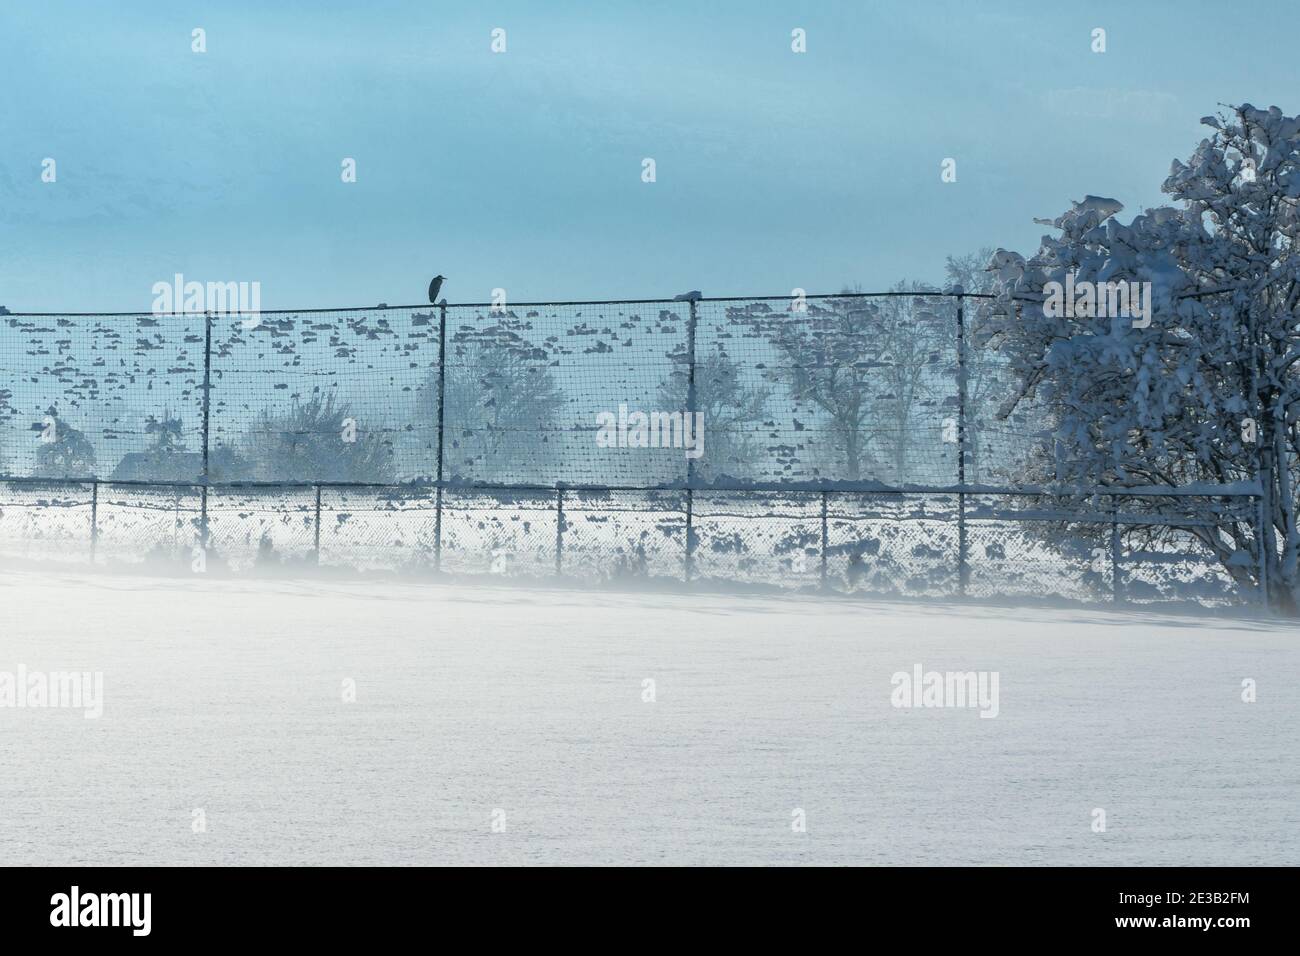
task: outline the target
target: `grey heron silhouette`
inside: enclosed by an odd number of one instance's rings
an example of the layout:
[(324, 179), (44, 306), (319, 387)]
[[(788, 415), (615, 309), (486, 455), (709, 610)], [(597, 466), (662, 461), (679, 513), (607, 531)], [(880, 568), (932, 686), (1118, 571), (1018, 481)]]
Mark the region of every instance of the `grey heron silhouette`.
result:
[(441, 275), (437, 275), (431, 280), (428, 291), (428, 296), (430, 303), (437, 304), (439, 292), (446, 277)]

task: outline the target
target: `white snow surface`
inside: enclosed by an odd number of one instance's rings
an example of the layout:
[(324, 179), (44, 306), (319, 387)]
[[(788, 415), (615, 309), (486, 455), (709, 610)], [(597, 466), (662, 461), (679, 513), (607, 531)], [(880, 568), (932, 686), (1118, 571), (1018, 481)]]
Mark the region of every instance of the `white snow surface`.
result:
[[(1284, 621), (1071, 609), (1019, 609), (800, 597), (437, 585), (389, 580), (310, 581), (122, 576), (89, 572), (7, 572), (0, 580), (0, 669), (103, 671), (105, 706), (98, 721), (66, 709), (0, 709), (0, 859), (6, 864), (1300, 864), (1300, 630)], [(927, 670), (998, 671), (1000, 716), (983, 720), (974, 709), (902, 709), (891, 706), (891, 676), (919, 664)], [(1242, 679), (1258, 681), (1258, 702), (1241, 701)], [(208, 832), (192, 833), (192, 812), (203, 809)], [(1106, 812), (1106, 833), (1092, 832), (1094, 807)], [(806, 814), (807, 832), (791, 831), (796, 807)], [(356, 702), (343, 701), (343, 680), (356, 681)], [(655, 681), (656, 702), (642, 701), (645, 679)]]

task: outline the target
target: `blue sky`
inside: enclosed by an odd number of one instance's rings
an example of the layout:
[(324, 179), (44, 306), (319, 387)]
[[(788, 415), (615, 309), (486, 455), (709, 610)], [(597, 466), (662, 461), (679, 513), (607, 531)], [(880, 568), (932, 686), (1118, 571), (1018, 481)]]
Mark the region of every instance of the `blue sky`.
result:
[[(149, 310), (152, 284), (182, 271), (188, 279), (261, 282), (263, 309), (418, 303), (431, 274), (445, 272), (451, 302), (483, 302), (500, 286), (512, 300), (665, 297), (692, 288), (713, 295), (836, 291), (848, 283), (879, 290), (904, 277), (941, 280), (944, 256), (991, 244), (1032, 252), (1042, 231), (1031, 218), (1056, 215), (1087, 192), (1120, 198), (1132, 213), (1156, 202), (1171, 159), (1188, 155), (1202, 135), (1199, 117), (1238, 100), (1300, 112), (1294, 39), (1300, 32), (1300, 8), (1282, 3), (1253, 14), (1217, 3), (677, 2), (641, 3), (87, 3), (0, 7), (0, 303), (14, 310)], [(342, 158), (357, 159), (358, 182), (340, 182)], [(1107, 53), (1090, 51), (1092, 28), (1107, 29)], [(807, 30), (807, 54), (789, 50), (794, 27)], [(940, 162), (957, 159), (957, 183), (941, 183)], [(194, 27), (206, 29), (208, 53), (190, 51)], [(41, 183), (43, 158), (56, 158), (58, 181)], [(494, 27), (506, 29), (507, 53), (488, 48)], [(657, 183), (640, 181), (644, 157), (656, 159)]]

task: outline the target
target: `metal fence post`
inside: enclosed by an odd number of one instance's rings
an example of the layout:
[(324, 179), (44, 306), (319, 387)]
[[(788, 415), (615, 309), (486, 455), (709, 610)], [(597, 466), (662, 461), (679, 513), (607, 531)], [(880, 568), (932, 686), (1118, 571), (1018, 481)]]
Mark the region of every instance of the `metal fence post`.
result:
[(98, 536), (97, 519), (98, 497), (98, 491), (99, 483), (97, 479), (92, 481), (91, 522), (90, 553), (90, 562), (93, 566), (96, 560)]
[(442, 538), (442, 517), (444, 466), (445, 381), (446, 367), (446, 304), (440, 304), (438, 394), (436, 487), (435, 524), (435, 571), (441, 572)]
[(209, 543), (209, 526), (208, 503), (210, 444), (210, 402), (211, 380), (211, 345), (212, 317), (210, 312), (204, 312), (205, 330), (203, 392), (202, 409), (202, 458), (200, 534), (200, 546), (206, 556)]
[(315, 487), (314, 530), (314, 553), (316, 566), (320, 566), (320, 543), (321, 521), (321, 497), (322, 491), (321, 486), (318, 482)]
[[(697, 400), (696, 379), (697, 300), (693, 298), (689, 302), (689, 315), (687, 327), (687, 360), (688, 364), (687, 405), (686, 411), (690, 421), (694, 423)], [(687, 457), (686, 494), (686, 539), (684, 575), (687, 582), (692, 579), (696, 544), (694, 531), (693, 498), (695, 479), (695, 459)]]
[(820, 518), (821, 524), (820, 585), (824, 591), (827, 587), (828, 563), (828, 492), (824, 490), (820, 494), (821, 500)]
[[(697, 300), (691, 299), (689, 303), (689, 315), (687, 327), (687, 351), (688, 373), (686, 405), (686, 411), (693, 425), (697, 402), (696, 372), (697, 313)], [(694, 484), (694, 459), (687, 455), (687, 485), (690, 489)]]
[(557, 487), (556, 491), (557, 497), (556, 557), (556, 577), (562, 576), (563, 558), (563, 536), (565, 528), (564, 501), (564, 492), (562, 487)]
[[(1261, 605), (1266, 609), (1271, 609), (1271, 597), (1268, 586), (1268, 574), (1269, 558), (1275, 556), (1268, 554), (1267, 543), (1270, 529), (1267, 522), (1273, 520), (1269, 502), (1271, 491), (1271, 470), (1267, 468), (1265, 456), (1265, 442), (1257, 440), (1255, 444), (1254, 467), (1254, 478), (1259, 488), (1259, 494), (1256, 504), (1256, 535), (1258, 559), (1257, 588)], [(1265, 421), (1264, 399), (1259, 388), (1259, 360), (1254, 310), (1247, 310), (1247, 329), (1251, 350), (1249, 385), (1251, 400), (1256, 405), (1251, 412), (1255, 426)]]
[(1113, 603), (1118, 604), (1123, 602), (1122, 584), (1119, 567), (1120, 555), (1120, 542), (1119, 527), (1117, 517), (1117, 509), (1112, 496), (1111, 549), (1112, 593)]
[(958, 370), (957, 374), (958, 406), (957, 438), (958, 448), (957, 462), (958, 496), (958, 590), (961, 597), (966, 597), (969, 576), (968, 553), (968, 535), (966, 523), (966, 478), (965, 469), (966, 447), (966, 409), (967, 399), (966, 348), (964, 332), (964, 296), (957, 294), (956, 322)]
[(1261, 493), (1256, 500), (1256, 537), (1259, 566), (1258, 571), (1258, 589), (1261, 605), (1267, 609), (1270, 605), (1267, 574), (1268, 564), (1266, 549), (1266, 521), (1265, 498)]
[(695, 546), (693, 522), (693, 490), (688, 487), (686, 491), (686, 537), (685, 548), (684, 579), (688, 582), (692, 579)]
[(958, 501), (958, 587), (959, 597), (966, 597), (969, 575), (968, 546), (968, 534), (965, 517), (966, 494), (962, 492), (957, 495)]

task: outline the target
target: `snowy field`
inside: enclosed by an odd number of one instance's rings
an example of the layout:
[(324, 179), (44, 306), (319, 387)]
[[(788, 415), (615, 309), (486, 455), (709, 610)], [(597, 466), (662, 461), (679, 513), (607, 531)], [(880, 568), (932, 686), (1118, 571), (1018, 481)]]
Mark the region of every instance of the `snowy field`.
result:
[[(6, 864), (686, 864), (1300, 864), (1300, 631), (1292, 625), (1245, 617), (1199, 618), (1101, 610), (1006, 609), (803, 597), (565, 590), (495, 584), (460, 586), (374, 581), (161, 578), (74, 571), (6, 572), (0, 582), (0, 671), (103, 671), (105, 709), (98, 720), (71, 709), (0, 709), (0, 855)], [(999, 673), (999, 716), (984, 720), (975, 709), (904, 709), (891, 706), (891, 676), (920, 664), (926, 669)], [(1258, 681), (1258, 702), (1241, 701), (1244, 678)], [(1106, 832), (1093, 832), (1094, 807), (1106, 810)], [(806, 833), (792, 830), (795, 809), (804, 811)], [(344, 701), (345, 681), (355, 681), (355, 701)], [(192, 832), (200, 808), (207, 832)]]

